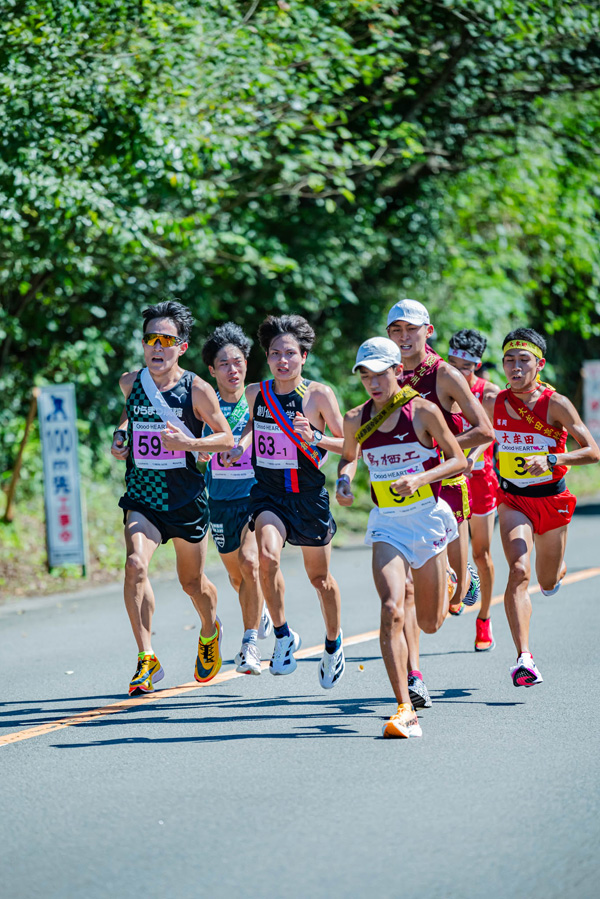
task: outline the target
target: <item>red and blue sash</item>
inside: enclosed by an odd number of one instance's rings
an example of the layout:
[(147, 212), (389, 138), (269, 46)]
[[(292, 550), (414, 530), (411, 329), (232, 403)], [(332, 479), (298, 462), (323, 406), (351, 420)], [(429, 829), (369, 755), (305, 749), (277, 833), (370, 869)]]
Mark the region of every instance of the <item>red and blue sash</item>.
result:
[(323, 456), (317, 448), (310, 445), (295, 432), (286, 413), (273, 390), (273, 380), (269, 381), (264, 381), (260, 383), (260, 389), (266, 405), (270, 412), (275, 422), (281, 430), (316, 468), (320, 467)]

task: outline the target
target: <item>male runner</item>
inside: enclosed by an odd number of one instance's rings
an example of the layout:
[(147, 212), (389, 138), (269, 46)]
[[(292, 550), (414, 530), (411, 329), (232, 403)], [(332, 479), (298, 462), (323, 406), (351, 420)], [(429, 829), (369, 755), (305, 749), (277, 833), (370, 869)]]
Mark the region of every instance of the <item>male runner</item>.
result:
[[(179, 302), (167, 301), (143, 310), (143, 348), (145, 369), (124, 373), (119, 382), (125, 398), (125, 408), (113, 437), (111, 452), (117, 459), (126, 460), (126, 493), (118, 503), (124, 511), (126, 553), (124, 596), (126, 607), (139, 652), (137, 668), (129, 687), (129, 694), (152, 692), (157, 681), (163, 679), (164, 671), (152, 648), (152, 622), (155, 600), (148, 574), (150, 560), (159, 545), (173, 539), (177, 560), (177, 571), (182, 588), (190, 596), (202, 622), (194, 677), (202, 684), (212, 679), (221, 667), (221, 625), (216, 615), (217, 591), (203, 572), (208, 524), (208, 510), (203, 477), (197, 468), (193, 450), (219, 451), (233, 447), (233, 438), (212, 387), (195, 375), (181, 368), (179, 360), (186, 350), (193, 321), (190, 311)], [(205, 420), (212, 429), (211, 436), (199, 440)]]
[[(263, 598), (259, 580), (257, 547), (255, 534), (248, 528), (250, 491), (255, 481), (249, 447), (239, 461), (230, 467), (223, 466), (219, 453), (211, 455), (206, 471), (211, 533), (233, 587), (238, 593), (245, 628), (240, 651), (236, 657), (237, 672), (261, 675), (261, 659), (256, 639), (264, 639), (271, 633), (272, 623)], [(237, 324), (229, 322), (216, 328), (206, 341), (202, 349), (202, 358), (216, 382), (219, 404), (237, 443), (250, 417), (245, 394), (245, 381), (248, 357), (252, 343)], [(204, 434), (211, 430), (206, 425)]]
[[(494, 444), (490, 444), (474, 462), (469, 482), (471, 501), (471, 517), (469, 521), (473, 559), (479, 575), (481, 587), (481, 606), (476, 622), (475, 651), (489, 651), (495, 647), (490, 616), (494, 571), (491, 546), (497, 502), (496, 497), (498, 484), (493, 461)], [(500, 388), (490, 381), (476, 375), (482, 364), (482, 357), (487, 345), (487, 340), (480, 332), (472, 329), (464, 329), (457, 332), (450, 338), (448, 361), (463, 374), (473, 394), (480, 403), (498, 395)], [(464, 427), (468, 429), (469, 423), (464, 419)], [(475, 452), (470, 449), (469, 457)]]
[[(600, 460), (600, 450), (571, 402), (552, 387), (542, 382), (539, 376), (545, 365), (546, 341), (534, 329), (520, 328), (509, 333), (503, 343), (503, 368), (508, 381), (507, 389), (484, 399), (485, 408), (494, 425), (498, 449), (500, 480), (498, 494), (498, 514), (503, 547), (509, 566), (509, 576), (504, 598), (507, 617), (518, 655), (517, 662), (511, 669), (513, 685), (529, 687), (541, 683), (543, 679), (533, 660), (529, 646), (529, 629), (532, 607), (528, 588), (530, 577), (532, 548), (536, 549), (536, 572), (542, 594), (548, 596), (556, 593), (566, 572), (564, 559), (568, 525), (575, 509), (576, 499), (566, 487), (564, 477), (571, 465), (591, 464)], [(578, 450), (566, 451), (567, 434), (579, 444)]]
[[(473, 396), (461, 375), (427, 345), (427, 339), (434, 333), (428, 312), (424, 305), (411, 299), (404, 299), (395, 304), (388, 313), (387, 324), (388, 335), (400, 348), (403, 366), (402, 385), (409, 385), (438, 406), (447, 425), (456, 438), (462, 450), (474, 447), (486, 446), (493, 440), (493, 432), (480, 404)], [(445, 478), (439, 496), (450, 505), (458, 523), (458, 536), (449, 543), (448, 558), (457, 580), (456, 592), (448, 610), (452, 615), (461, 615), (465, 605), (474, 605), (480, 597), (479, 577), (468, 564), (468, 519), (470, 515), (468, 479), (462, 474), (457, 477)], [(410, 672), (412, 697), (417, 706), (429, 706), (431, 701), (419, 668), (419, 630), (413, 603), (406, 603), (405, 628), (412, 668)], [(469, 430), (463, 431), (463, 417), (470, 425)], [(471, 470), (473, 460), (468, 460), (467, 473)]]
[[(365, 543), (373, 546), (373, 577), (382, 603), (380, 638), (381, 652), (398, 705), (397, 711), (383, 727), (383, 737), (421, 737), (422, 732), (410, 698), (407, 670), (408, 650), (404, 629), (405, 581), (410, 567), (412, 571), (418, 623), (426, 632), (433, 633), (441, 626), (448, 609), (446, 546), (456, 531), (456, 523), (447, 504), (439, 501), (440, 480), (458, 475), (468, 467), (465, 457), (437, 407), (409, 387), (398, 388), (398, 378), (402, 372), (400, 353), (396, 344), (385, 338), (375, 337), (363, 343), (358, 351), (353, 372), (357, 370), (370, 399), (344, 416), (344, 444), (338, 472), (337, 499), (341, 505), (352, 505), (351, 483), (360, 449), (370, 472), (371, 492), (375, 507), (370, 514)], [(444, 452), (444, 460), (440, 461), (437, 446)]]
[[(338, 586), (330, 571), (331, 540), (337, 528), (331, 514), (322, 466), (328, 450), (340, 453), (342, 445), (342, 417), (333, 391), (324, 384), (303, 379), (303, 367), (315, 340), (315, 333), (307, 321), (299, 315), (267, 316), (258, 331), (259, 342), (265, 352), (273, 380), (247, 386), (246, 393), (250, 414), (250, 422), (237, 447), (222, 457), (226, 464), (238, 462), (252, 440), (252, 461), (257, 482), (251, 490), (251, 529), (255, 529), (258, 545), (261, 586), (273, 621), (276, 640), (269, 671), (275, 675), (289, 675), (298, 667), (293, 653), (302, 645), (299, 635), (289, 628), (285, 615), (284, 596), (285, 586), (280, 564), (281, 552), (286, 542), (301, 546), (306, 572), (319, 597), (326, 628), (325, 649), (319, 667), (319, 682), (324, 689), (332, 688), (341, 679), (345, 668), (340, 621), (340, 595)], [(326, 425), (333, 436), (329, 437), (324, 433)]]

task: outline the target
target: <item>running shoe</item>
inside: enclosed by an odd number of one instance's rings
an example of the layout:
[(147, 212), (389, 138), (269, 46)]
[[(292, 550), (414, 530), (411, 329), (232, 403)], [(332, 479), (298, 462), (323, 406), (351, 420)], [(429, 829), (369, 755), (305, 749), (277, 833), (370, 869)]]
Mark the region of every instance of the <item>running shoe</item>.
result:
[(453, 608), (450, 605), (448, 609), (449, 614), (456, 617), (462, 615), (465, 608), (465, 604), (462, 600), (458, 608)]
[(269, 668), (271, 674), (276, 675), (287, 675), (292, 673), (296, 670), (297, 662), (293, 654), (301, 645), (301, 639), (299, 635), (290, 629), (289, 636), (275, 639), (275, 644), (273, 653)]
[(147, 655), (138, 660), (136, 671), (129, 685), (129, 695), (139, 695), (145, 693), (150, 693), (154, 691), (154, 684), (164, 678), (164, 671), (159, 661), (155, 655)]
[(492, 651), (496, 645), (493, 637), (491, 619), (485, 619), (476, 618), (476, 634), (474, 647), (476, 652)]
[(272, 619), (265, 601), (263, 608), (258, 631), (258, 639), (266, 639), (271, 634), (273, 627)]
[(457, 581), (457, 577), (456, 573), (452, 567), (447, 563), (447, 582), (448, 590), (449, 602), (451, 602), (454, 596), (456, 591)]
[(536, 666), (530, 653), (522, 653), (517, 660), (517, 664), (511, 668), (511, 676), (515, 687), (523, 686), (530, 687), (544, 681)]
[(255, 643), (247, 642), (243, 642), (240, 651), (235, 657), (236, 670), (241, 673), (255, 675), (261, 675), (261, 657), (258, 648)]
[(410, 697), (414, 708), (430, 708), (432, 705), (432, 701), (428, 692), (428, 690), (423, 680), (414, 675), (408, 675), (408, 684)]
[(422, 737), (422, 731), (415, 711), (408, 703), (398, 704), (398, 711), (383, 725), (383, 736), (386, 738), (399, 738)]
[(472, 606), (481, 599), (481, 589), (479, 576), (473, 567), (468, 563), (467, 567), (471, 575), (469, 587), (464, 597), (463, 601), (466, 606)]
[(220, 620), (216, 617), (216, 632), (214, 637), (207, 643), (203, 643), (199, 637), (198, 652), (194, 675), (195, 680), (200, 683), (206, 683), (213, 679), (220, 670), (222, 663), (222, 659), (220, 649), (223, 629)]
[[(339, 649), (330, 655), (325, 648), (319, 667), (318, 672), (319, 682), (322, 688), (326, 689), (330, 689), (336, 685), (344, 674), (345, 668), (345, 661), (343, 649), (343, 645), (341, 643)], [(343, 641), (343, 635), (340, 631), (340, 635)]]

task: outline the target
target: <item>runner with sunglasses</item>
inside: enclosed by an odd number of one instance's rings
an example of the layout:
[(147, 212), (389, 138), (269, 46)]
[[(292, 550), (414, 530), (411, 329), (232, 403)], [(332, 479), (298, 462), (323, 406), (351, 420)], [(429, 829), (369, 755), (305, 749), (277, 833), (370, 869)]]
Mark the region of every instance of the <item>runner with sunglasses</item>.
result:
[[(143, 310), (144, 335), (142, 340), (145, 368), (125, 373), (119, 381), (126, 403), (118, 427), (114, 432), (111, 452), (115, 458), (126, 461), (126, 492), (119, 502), (124, 514), (126, 553), (124, 596), (126, 607), (138, 649), (138, 665), (129, 687), (130, 695), (153, 692), (156, 683), (164, 677), (164, 671), (152, 648), (152, 622), (155, 600), (148, 574), (151, 558), (160, 544), (173, 539), (177, 560), (177, 571), (182, 588), (191, 598), (202, 621), (194, 677), (200, 683), (211, 681), (221, 667), (221, 626), (216, 614), (217, 597), (215, 588), (204, 573), (209, 515), (203, 476), (197, 468), (194, 451), (220, 451), (233, 447), (233, 437), (212, 387), (192, 373), (181, 368), (179, 360), (186, 351), (193, 321), (190, 311), (179, 302), (167, 301)], [(201, 438), (204, 421), (214, 431), (210, 436)]]
[[(212, 536), (233, 587), (238, 592), (244, 626), (244, 633), (240, 651), (235, 658), (238, 672), (256, 675), (261, 675), (261, 659), (256, 639), (265, 639), (272, 632), (272, 623), (261, 592), (258, 568), (258, 552), (255, 534), (249, 528), (250, 491), (255, 481), (250, 448), (233, 466), (225, 467), (218, 452), (209, 457), (206, 475)], [(245, 392), (247, 361), (252, 343), (237, 324), (229, 322), (216, 328), (206, 341), (202, 349), (202, 358), (216, 382), (219, 404), (237, 443), (250, 417)], [(210, 429), (207, 424), (204, 433), (209, 433)]]
[[(505, 610), (517, 652), (517, 660), (510, 670), (514, 686), (530, 687), (544, 681), (530, 653), (529, 634), (532, 605), (528, 589), (531, 571), (531, 553), (535, 546), (537, 579), (543, 596), (551, 596), (558, 591), (566, 571), (564, 559), (568, 529), (577, 501), (566, 487), (565, 478), (570, 466), (590, 464), (600, 461), (600, 450), (570, 400), (542, 381), (540, 375), (546, 363), (546, 341), (534, 329), (520, 328), (509, 333), (503, 343), (503, 368), (508, 382), (506, 389), (484, 399), (484, 406), (494, 426), (498, 449), (499, 474), (498, 509), (501, 538), (510, 571), (504, 597)], [(569, 434), (579, 446), (570, 452), (565, 445)]]
[[(318, 671), (320, 685), (326, 689), (334, 687), (343, 675), (345, 666), (342, 642), (339, 588), (330, 571), (331, 540), (337, 528), (331, 514), (322, 466), (328, 451), (340, 452), (342, 445), (342, 417), (333, 391), (327, 385), (303, 379), (303, 367), (315, 339), (315, 333), (307, 321), (298, 315), (268, 316), (258, 330), (259, 343), (265, 352), (272, 379), (248, 386), (246, 390), (250, 421), (237, 447), (222, 456), (226, 465), (238, 462), (251, 444), (256, 483), (251, 490), (251, 529), (255, 530), (258, 545), (261, 586), (273, 621), (276, 640), (269, 671), (275, 675), (289, 675), (298, 667), (293, 653), (301, 646), (300, 636), (289, 627), (286, 619), (284, 598), (285, 586), (280, 565), (281, 553), (286, 542), (301, 546), (306, 572), (319, 597), (326, 628), (325, 647)], [(333, 436), (324, 434), (326, 425)]]
[[(469, 521), (472, 554), (479, 575), (481, 587), (481, 606), (476, 620), (475, 651), (489, 651), (495, 648), (490, 614), (494, 574), (491, 546), (496, 512), (498, 483), (493, 462), (494, 446), (492, 442), (474, 462), (469, 482), (471, 501), (471, 517)], [(480, 332), (472, 329), (462, 329), (450, 337), (448, 360), (465, 378), (475, 398), (481, 403), (499, 394), (500, 388), (476, 374), (481, 368), (483, 355), (488, 342)], [(463, 419), (464, 428), (469, 428), (469, 423)]]

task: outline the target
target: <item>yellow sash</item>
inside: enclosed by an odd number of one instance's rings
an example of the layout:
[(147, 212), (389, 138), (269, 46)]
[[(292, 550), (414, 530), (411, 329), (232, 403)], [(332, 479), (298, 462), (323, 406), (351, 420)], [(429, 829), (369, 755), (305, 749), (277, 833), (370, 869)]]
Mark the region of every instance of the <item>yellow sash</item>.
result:
[(403, 386), (384, 406), (379, 412), (363, 425), (355, 434), (356, 439), (360, 445), (384, 423), (395, 410), (402, 407), (415, 397), (421, 395), (410, 386)]

